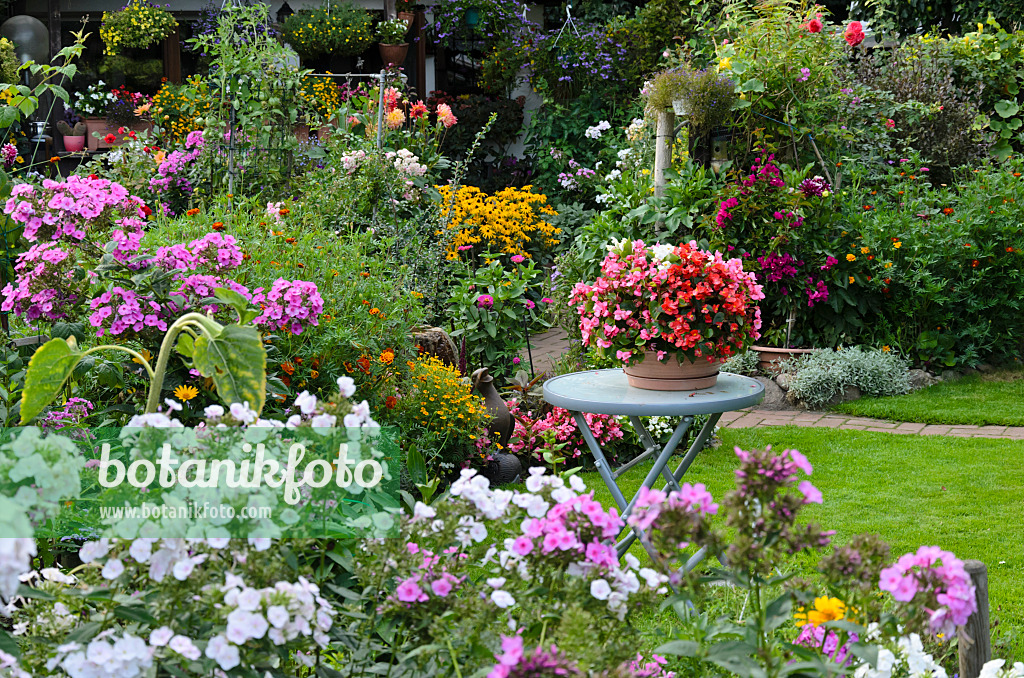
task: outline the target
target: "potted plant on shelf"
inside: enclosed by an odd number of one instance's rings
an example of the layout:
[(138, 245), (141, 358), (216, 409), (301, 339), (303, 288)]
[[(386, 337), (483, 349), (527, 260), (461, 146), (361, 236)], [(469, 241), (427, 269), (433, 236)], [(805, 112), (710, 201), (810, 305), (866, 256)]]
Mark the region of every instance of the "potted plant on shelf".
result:
[(649, 245), (624, 240), (613, 244), (603, 262), (600, 276), (593, 284), (577, 283), (571, 295), (581, 316), (580, 325), (584, 345), (596, 347), (599, 354), (622, 362), (631, 386), (653, 390), (694, 390), (715, 385), (721, 362), (750, 346), (760, 335), (760, 310), (755, 302), (764, 296), (752, 273), (744, 271), (742, 259), (723, 259), (720, 253), (703, 250), (695, 243)]
[(119, 11), (103, 13), (100, 35), (105, 45), (105, 53), (110, 56), (115, 56), (125, 49), (145, 49), (168, 37), (178, 26), (177, 22), (169, 11), (152, 3), (148, 0), (129, 0), (128, 4)]
[(58, 129), (63, 136), (63, 143), (66, 151), (71, 152), (80, 152), (84, 150), (86, 143), (87, 126), (83, 121), (74, 122), (73, 127), (67, 120), (61, 120), (56, 123)]
[(90, 151), (98, 150), (98, 138), (94, 135), (99, 132), (103, 137), (107, 132), (107, 124), (105, 119), (107, 111), (116, 98), (113, 92), (105, 86), (105, 82), (101, 80), (90, 86), (83, 92), (77, 96), (74, 102), (74, 110), (83, 117), (87, 126), (87, 142)]
[(377, 27), (377, 37), (380, 42), (378, 46), (382, 60), (385, 65), (401, 65), (407, 56), (409, 45), (404, 39), (409, 29), (409, 24), (401, 19), (390, 19), (379, 23)]

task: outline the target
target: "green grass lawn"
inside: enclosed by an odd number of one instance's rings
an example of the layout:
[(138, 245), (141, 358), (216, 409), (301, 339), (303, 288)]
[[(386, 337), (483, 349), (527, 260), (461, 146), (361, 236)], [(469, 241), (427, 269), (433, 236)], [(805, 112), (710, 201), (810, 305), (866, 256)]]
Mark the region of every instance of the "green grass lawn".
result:
[(935, 424), (962, 424), (1024, 426), (1024, 370), (1004, 370), (990, 375), (973, 375), (958, 380), (943, 382), (910, 394), (881, 398), (863, 398), (836, 406), (836, 411), (854, 415), (902, 421)]
[[(993, 633), (997, 657), (1024, 657), (1024, 474), (1024, 442), (999, 440), (913, 436), (791, 427), (773, 427), (760, 429), (721, 430), (722, 446), (700, 454), (684, 480), (705, 483), (717, 500), (733, 487), (734, 447), (750, 448), (768, 445), (801, 450), (815, 467), (811, 480), (824, 494), (824, 504), (806, 508), (805, 516), (837, 532), (833, 540), (841, 544), (857, 533), (876, 532), (892, 545), (894, 558), (921, 545), (938, 545), (964, 559), (978, 559), (988, 564), (991, 616), (998, 624)], [(618, 480), (628, 499), (634, 494), (649, 466), (642, 464)], [(596, 472), (582, 476), (605, 506), (614, 503)], [(632, 550), (641, 558), (645, 555), (636, 544)]]

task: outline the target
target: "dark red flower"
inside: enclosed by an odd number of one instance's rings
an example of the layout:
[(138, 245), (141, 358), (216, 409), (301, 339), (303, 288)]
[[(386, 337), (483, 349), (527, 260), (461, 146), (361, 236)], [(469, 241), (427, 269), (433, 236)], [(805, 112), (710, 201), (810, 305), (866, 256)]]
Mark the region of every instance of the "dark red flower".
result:
[(104, 138), (105, 143), (110, 144), (112, 144), (116, 142), (116, 136), (112, 133), (108, 133)]
[(865, 36), (862, 25), (859, 21), (854, 21), (849, 23), (844, 34), (844, 38), (850, 46), (855, 46), (859, 44), (864, 40)]
[(145, 217), (151, 216), (152, 212), (153, 212), (151, 208), (146, 205), (142, 205), (141, 208), (143, 212)]

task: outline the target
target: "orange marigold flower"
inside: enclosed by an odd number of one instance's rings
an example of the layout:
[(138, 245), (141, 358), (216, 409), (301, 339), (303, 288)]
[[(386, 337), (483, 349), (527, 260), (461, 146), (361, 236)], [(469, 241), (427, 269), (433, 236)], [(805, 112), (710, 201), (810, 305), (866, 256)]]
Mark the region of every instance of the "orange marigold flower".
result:
[(385, 405), (387, 409), (394, 409), (397, 404), (397, 398), (394, 396), (388, 396), (385, 400)]
[(49, 162), (54, 163), (55, 163), (59, 162), (60, 158), (58, 156), (54, 156), (50, 158)]
[(292, 244), (296, 242), (296, 238), (292, 237), (286, 238), (286, 243)]
[(362, 356), (356, 361), (359, 369), (365, 373), (370, 374), (371, 363), (370, 359), (366, 356)]
[(286, 362), (281, 365), (282, 370), (289, 375), (294, 374), (295, 368), (290, 362)]
[(1007, 247), (1005, 251), (1011, 253), (1015, 251), (1016, 250), (1012, 247)]
[(199, 214), (200, 210), (199, 208), (193, 208), (186, 211), (186, 215), (189, 216), (193, 216)]
[(976, 258), (974, 261), (973, 259), (971, 265), (976, 268), (978, 266), (979, 262)]
[(312, 369), (310, 374), (311, 378), (315, 379), (319, 377), (319, 373), (317, 369)]
[(394, 362), (395, 355), (392, 349), (385, 349), (380, 356), (380, 361), (386, 365), (390, 365)]
[(366, 278), (370, 276), (369, 272), (363, 271), (358, 274), (362, 277)]
[(224, 225), (223, 222), (217, 221), (219, 222), (214, 222), (211, 226), (211, 228), (215, 231), (219, 231), (224, 229)]
[(376, 315), (380, 313), (380, 312), (379, 308), (375, 307), (374, 307), (370, 309), (369, 313), (372, 315)]
[(854, 284), (855, 280), (856, 279), (852, 276), (849, 276), (849, 284)]
[(349, 362), (344, 362), (343, 364), (343, 368), (349, 373), (353, 372), (353, 367), (351, 363)]
[(287, 208), (283, 208), (279, 210), (279, 214), (284, 215), (286, 215), (290, 213), (290, 210)]
[(954, 213), (954, 209), (950, 207), (947, 207), (942, 210), (945, 215), (951, 215)]

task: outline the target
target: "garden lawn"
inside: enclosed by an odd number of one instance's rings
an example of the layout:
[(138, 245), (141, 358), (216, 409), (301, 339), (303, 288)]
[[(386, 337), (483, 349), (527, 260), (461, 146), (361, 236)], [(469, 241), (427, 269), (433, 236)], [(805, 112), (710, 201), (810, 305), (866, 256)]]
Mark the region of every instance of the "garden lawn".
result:
[(1024, 370), (1014, 369), (1001, 371), (988, 375), (971, 375), (958, 380), (943, 382), (907, 395), (879, 398), (863, 398), (839, 405), (835, 409), (846, 414), (902, 421), (935, 424), (950, 424), (1024, 426), (1024, 409), (1019, 404), (1024, 401)]
[[(991, 617), (998, 626), (993, 632), (995, 656), (1020, 659), (1024, 654), (1024, 506), (1024, 442), (986, 439), (950, 438), (789, 427), (773, 427), (758, 429), (721, 430), (722, 446), (701, 452), (684, 481), (704, 483), (718, 501), (734, 486), (735, 446), (747, 449), (769, 445), (799, 449), (815, 467), (811, 480), (824, 494), (824, 505), (810, 505), (803, 515), (836, 532), (834, 541), (844, 543), (857, 533), (876, 532), (892, 545), (893, 558), (924, 545), (938, 545), (964, 559), (979, 559), (988, 565)], [(619, 479), (626, 497), (633, 496), (650, 466), (642, 464)], [(613, 500), (596, 472), (582, 476), (604, 505), (613, 505)], [(636, 544), (632, 552), (647, 560)]]

